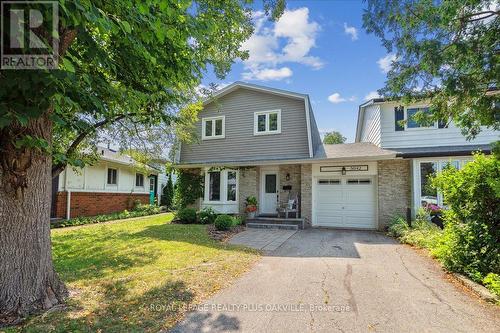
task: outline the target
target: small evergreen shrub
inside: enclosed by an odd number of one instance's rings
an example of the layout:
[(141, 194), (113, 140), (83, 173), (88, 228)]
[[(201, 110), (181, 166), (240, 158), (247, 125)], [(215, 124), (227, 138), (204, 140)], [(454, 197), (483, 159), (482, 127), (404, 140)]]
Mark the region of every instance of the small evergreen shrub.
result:
[(203, 209), (198, 213), (199, 220), (201, 224), (213, 224), (215, 221), (217, 217), (217, 215), (213, 209), (209, 207), (207, 207)]
[(234, 225), (234, 221), (232, 217), (228, 215), (223, 214), (218, 216), (217, 217), (214, 224), (216, 229), (221, 231), (228, 230)]
[(196, 223), (197, 218), (196, 214), (196, 210), (192, 208), (182, 208), (177, 212), (176, 216), (178, 220), (180, 220), (181, 223), (190, 224)]

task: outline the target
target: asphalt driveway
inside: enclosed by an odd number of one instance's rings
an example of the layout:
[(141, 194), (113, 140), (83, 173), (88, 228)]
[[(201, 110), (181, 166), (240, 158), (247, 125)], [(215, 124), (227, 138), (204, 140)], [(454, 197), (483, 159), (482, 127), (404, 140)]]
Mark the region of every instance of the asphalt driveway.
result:
[(230, 287), (222, 291), (190, 313), (173, 331), (178, 332), (419, 332), (500, 332), (500, 311), (498, 307), (483, 302), (463, 291), (447, 280), (445, 275), (435, 262), (418, 254), (411, 248), (398, 244), (390, 238), (375, 232), (312, 229), (296, 232), (275, 250), (269, 253), (250, 271)]

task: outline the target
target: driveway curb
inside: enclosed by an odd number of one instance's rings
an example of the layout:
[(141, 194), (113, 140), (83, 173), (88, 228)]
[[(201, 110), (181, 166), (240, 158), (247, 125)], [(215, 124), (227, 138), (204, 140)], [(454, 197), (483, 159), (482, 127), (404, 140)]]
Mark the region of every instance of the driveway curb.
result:
[(500, 302), (500, 298), (491, 292), (485, 287), (460, 274), (456, 273), (451, 273), (451, 276), (459, 283), (465, 287), (479, 297), (486, 301), (491, 303), (495, 303)]

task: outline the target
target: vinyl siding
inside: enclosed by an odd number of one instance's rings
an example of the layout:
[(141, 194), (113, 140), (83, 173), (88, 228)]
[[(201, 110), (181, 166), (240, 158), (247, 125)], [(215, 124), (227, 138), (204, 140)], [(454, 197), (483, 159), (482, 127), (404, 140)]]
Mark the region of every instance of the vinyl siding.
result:
[(311, 107), (310, 112), (311, 131), (312, 147), (312, 152), (314, 153), (317, 151), (318, 147), (322, 145), (321, 137), (320, 136), (316, 121), (315, 120), (314, 114)]
[(380, 111), (380, 105), (369, 105), (364, 111), (364, 115), (361, 135), (360, 142), (370, 142), (380, 147), (381, 139), (381, 134)]
[[(180, 163), (194, 163), (275, 159), (298, 158), (309, 158), (308, 141), (304, 100), (279, 96), (273, 94), (249, 90), (244, 88), (240, 88), (205, 106), (204, 110), (200, 112), (197, 126), (198, 142), (190, 144), (182, 144), (180, 158)], [(254, 112), (281, 109), (281, 134), (254, 136)], [(225, 116), (225, 139), (201, 140), (201, 121), (203, 117)]]
[(473, 144), (487, 144), (500, 139), (500, 131), (496, 131), (485, 129), (472, 141), (467, 141), (465, 137), (461, 134), (460, 129), (452, 124), (447, 128), (429, 128), (407, 129), (403, 131), (395, 131), (394, 124), (394, 110), (395, 104), (382, 104), (380, 113), (381, 123), (381, 148), (403, 148), (424, 147), (447, 146), (453, 146)]

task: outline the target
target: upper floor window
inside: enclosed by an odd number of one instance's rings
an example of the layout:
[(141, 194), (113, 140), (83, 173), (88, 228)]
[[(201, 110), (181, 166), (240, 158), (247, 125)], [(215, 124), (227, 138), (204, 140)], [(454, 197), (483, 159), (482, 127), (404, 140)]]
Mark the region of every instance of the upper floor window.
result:
[(139, 173), (136, 173), (136, 179), (135, 186), (138, 187), (143, 187), (144, 185), (144, 175)]
[(428, 107), (415, 107), (405, 108), (402, 106), (396, 106), (394, 109), (394, 119), (395, 131), (404, 131), (407, 129), (430, 128), (448, 128), (448, 121), (445, 120), (441, 121), (432, 121), (428, 123), (417, 122), (417, 114), (420, 112), (427, 114), (430, 112)]
[(417, 122), (416, 117), (417, 113), (421, 112), (425, 114), (429, 114), (429, 108), (425, 107), (426, 108), (408, 108), (406, 111), (407, 128), (411, 129), (412, 128), (424, 128), (435, 127), (435, 123), (434, 122), (430, 123), (422, 123)]
[(219, 116), (217, 117), (212, 117), (202, 118), (202, 140), (225, 138), (225, 116)]
[(112, 168), (108, 168), (107, 171), (107, 184), (110, 185), (117, 185), (117, 169)]
[(281, 133), (281, 110), (273, 110), (269, 111), (255, 112), (254, 115), (254, 135), (273, 134), (277, 134)]

